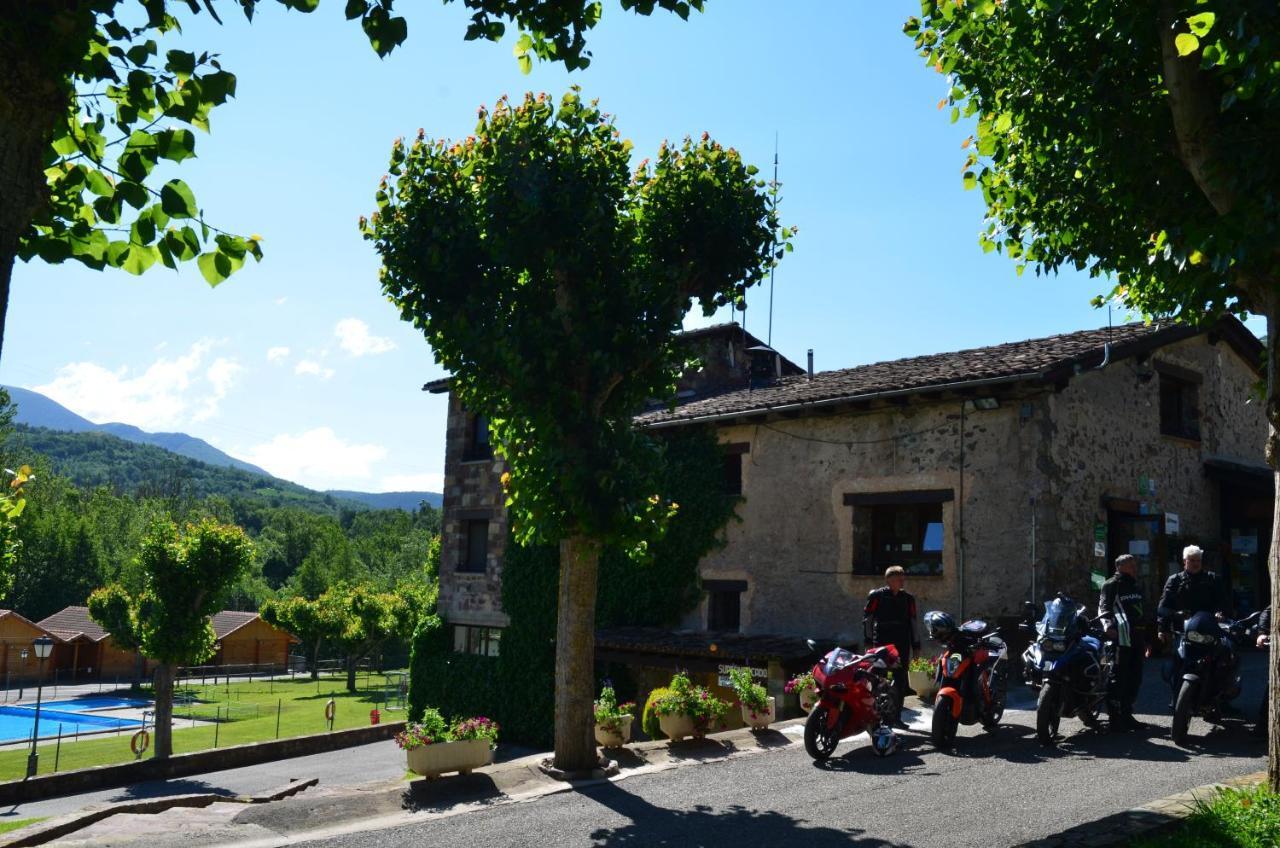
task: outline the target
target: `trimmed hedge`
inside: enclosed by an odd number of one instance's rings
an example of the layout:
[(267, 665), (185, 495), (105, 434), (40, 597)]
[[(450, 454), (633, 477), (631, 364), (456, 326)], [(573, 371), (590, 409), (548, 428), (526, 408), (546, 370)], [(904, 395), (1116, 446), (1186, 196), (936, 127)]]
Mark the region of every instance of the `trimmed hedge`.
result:
[[(553, 742), (555, 644), (558, 583), (558, 550), (549, 546), (518, 546), (509, 536), (503, 562), (501, 603), (511, 622), (501, 636), (500, 656), (493, 658), (453, 653), (449, 628), (430, 621), (415, 634), (410, 669), (409, 716), (412, 721), (430, 704), (449, 717), (487, 715), (502, 724), (502, 739), (544, 748)], [(697, 605), (701, 596), (697, 567), (702, 557), (722, 543), (721, 531), (733, 514), (738, 499), (723, 494), (723, 453), (710, 429), (689, 429), (665, 438), (663, 495), (680, 506), (662, 538), (650, 546), (652, 557), (639, 565), (619, 549), (606, 549), (601, 556), (597, 620), (599, 627), (626, 625), (675, 626), (683, 614)], [(633, 699), (636, 694), (628, 673), (615, 667), (614, 681), (620, 700)]]

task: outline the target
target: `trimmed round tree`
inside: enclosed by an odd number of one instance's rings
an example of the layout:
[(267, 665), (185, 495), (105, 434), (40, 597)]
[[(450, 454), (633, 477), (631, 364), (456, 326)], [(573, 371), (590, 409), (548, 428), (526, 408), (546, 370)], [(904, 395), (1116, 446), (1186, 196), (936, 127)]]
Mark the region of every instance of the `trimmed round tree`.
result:
[(221, 610), (226, 596), (253, 559), (252, 544), (241, 528), (207, 519), (182, 529), (168, 521), (157, 524), (144, 540), (139, 558), (145, 586), (136, 596), (117, 583), (94, 591), (88, 601), (90, 616), (109, 632), (117, 645), (126, 650), (135, 650), (157, 661), (154, 682), (155, 712), (155, 758), (164, 759), (172, 754), (172, 719), (174, 679), (178, 667), (199, 664), (214, 655), (216, 640), (210, 617)]
[[(1048, 272), (1066, 265), (1108, 278), (1113, 297), (1146, 314), (1199, 322), (1232, 311), (1264, 315), (1268, 319), (1266, 413), (1271, 427), (1265, 454), (1272, 468), (1280, 469), (1280, 397), (1276, 390), (1280, 351), (1280, 161), (1275, 143), (1280, 134), (1280, 5), (1249, 0), (1172, 0), (1037, 2), (978, 0), (963, 3), (923, 0), (921, 17), (908, 19), (905, 29), (929, 65), (946, 76), (952, 120), (977, 115), (976, 133), (965, 142), (964, 184), (982, 191), (988, 208), (982, 249), (1003, 251), (1020, 264)], [(1280, 619), (1273, 617), (1270, 726), (1280, 721)], [(1274, 608), (1280, 581), (1280, 533), (1274, 533), (1269, 561)], [(1271, 733), (1269, 779), (1280, 792), (1280, 734)]]
[(382, 257), (381, 287), (406, 320), (422, 331), (440, 363), (452, 373), (452, 389), (467, 409), (487, 416), (507, 472), (503, 478), (515, 536), (522, 543), (558, 543), (560, 555), (556, 671), (555, 766), (570, 771), (595, 766), (592, 720), (595, 604), (601, 546), (621, 543), (640, 554), (674, 507), (657, 496), (660, 447), (632, 426), (632, 416), (654, 399), (671, 399), (684, 361), (674, 339), (695, 302), (707, 313), (741, 299), (779, 257), (793, 231), (779, 230), (771, 191), (737, 152), (706, 137), (661, 146), (655, 159), (631, 168), (631, 147), (595, 102), (584, 101), (574, 87), (558, 103), (544, 95), (500, 100), (492, 112), (481, 108), (475, 134), (460, 142), (418, 140), (393, 144), (390, 172), (376, 192), (377, 211), (360, 225)]

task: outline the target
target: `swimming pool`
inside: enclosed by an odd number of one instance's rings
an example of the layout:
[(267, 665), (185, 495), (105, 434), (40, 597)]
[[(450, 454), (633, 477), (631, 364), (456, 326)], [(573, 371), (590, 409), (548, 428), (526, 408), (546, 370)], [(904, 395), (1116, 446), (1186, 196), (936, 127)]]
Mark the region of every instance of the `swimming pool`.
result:
[(62, 709), (76, 712), (109, 709), (140, 708), (151, 707), (151, 702), (146, 700), (104, 696), (93, 696), (77, 699), (58, 701), (45, 701), (42, 705), (42, 715), (45, 709)]
[[(41, 739), (57, 737), (60, 727), (63, 736), (128, 728), (141, 727), (142, 721), (134, 719), (126, 719), (48, 709), (41, 705), (39, 732)], [(30, 740), (35, 719), (35, 709), (31, 707), (0, 706), (0, 743)]]

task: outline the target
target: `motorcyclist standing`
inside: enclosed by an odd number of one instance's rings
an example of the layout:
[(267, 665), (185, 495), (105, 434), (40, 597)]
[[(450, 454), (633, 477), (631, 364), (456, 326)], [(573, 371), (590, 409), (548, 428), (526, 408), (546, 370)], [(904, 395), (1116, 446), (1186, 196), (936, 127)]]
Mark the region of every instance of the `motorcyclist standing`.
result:
[[(1256, 629), (1256, 647), (1261, 650), (1269, 649), (1271, 642), (1271, 608), (1269, 607), (1261, 612)], [(1268, 680), (1263, 682), (1265, 687), (1260, 709), (1259, 718), (1255, 731), (1258, 736), (1267, 737), (1269, 726), (1269, 700), (1270, 690), (1268, 673)], [(1268, 660), (1268, 670), (1270, 665)]]
[[(1175, 620), (1180, 627), (1185, 618), (1197, 612), (1214, 612), (1220, 621), (1226, 617), (1229, 607), (1225, 584), (1215, 573), (1203, 570), (1203, 550), (1197, 546), (1190, 545), (1183, 549), (1183, 570), (1171, 575), (1166, 582), (1157, 608), (1158, 642), (1162, 649), (1168, 645)], [(1179, 659), (1175, 653), (1173, 680), (1180, 680), (1181, 676)]]
[(1133, 708), (1142, 680), (1145, 638), (1142, 628), (1144, 621), (1144, 597), (1136, 578), (1137, 558), (1126, 553), (1115, 560), (1115, 573), (1103, 584), (1100, 595), (1098, 610), (1107, 638), (1116, 645), (1116, 656), (1111, 668), (1107, 702), (1110, 729), (1123, 731), (1139, 729), (1147, 726), (1134, 717)]
[(892, 566), (885, 571), (886, 585), (870, 592), (864, 610), (864, 638), (869, 646), (895, 645), (902, 665), (894, 674), (897, 714), (895, 724), (902, 727), (901, 714), (902, 704), (908, 692), (908, 668), (913, 652), (920, 650), (920, 641), (916, 630), (917, 608), (914, 596), (905, 591), (905, 570), (899, 566)]

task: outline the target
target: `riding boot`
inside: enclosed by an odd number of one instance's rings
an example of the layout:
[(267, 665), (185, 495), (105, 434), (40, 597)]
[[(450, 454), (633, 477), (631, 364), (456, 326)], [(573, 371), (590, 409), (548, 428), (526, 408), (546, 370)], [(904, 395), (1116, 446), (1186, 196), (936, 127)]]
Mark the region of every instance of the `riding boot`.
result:
[(1125, 713), (1123, 704), (1120, 701), (1108, 699), (1106, 706), (1108, 718), (1108, 728), (1111, 730), (1120, 731), (1129, 730), (1128, 724), (1125, 719)]

